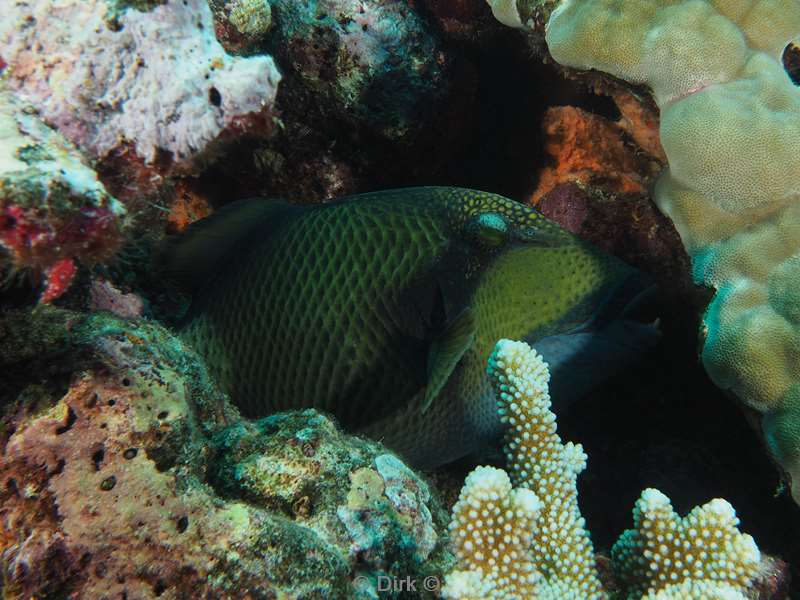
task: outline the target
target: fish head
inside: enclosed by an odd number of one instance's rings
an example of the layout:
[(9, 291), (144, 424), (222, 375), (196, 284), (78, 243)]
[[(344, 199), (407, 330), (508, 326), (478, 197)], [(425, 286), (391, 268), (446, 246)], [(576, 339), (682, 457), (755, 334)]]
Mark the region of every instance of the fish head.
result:
[[(554, 404), (558, 406), (573, 399), (632, 363), (659, 340), (659, 333), (650, 313), (643, 316), (640, 305), (655, 294), (652, 284), (644, 274), (566, 231), (531, 208), (498, 196), (487, 195), (481, 199), (464, 203), (460, 215), (462, 234), (489, 257), (478, 276), (470, 304), (475, 329), (474, 343), (464, 354), (453, 377), (443, 391), (447, 403), (460, 402), (467, 422), (466, 435), (476, 439), (491, 439), (500, 433), (500, 424), (494, 396), (485, 373), (487, 359), (498, 339), (505, 338), (523, 340), (538, 348), (550, 365)], [(573, 380), (581, 385), (568, 385)]]
[(532, 208), (495, 194), (477, 193), (450, 208), (452, 221), (456, 223), (458, 237), (469, 242), (480, 269), (476, 275), (471, 305), (477, 321), (478, 335), (486, 338), (486, 358), (498, 339), (491, 339), (494, 334), (516, 339), (535, 339), (574, 328), (613, 310), (619, 303), (626, 303), (648, 284), (641, 273), (612, 256), (585, 242), (546, 218)]

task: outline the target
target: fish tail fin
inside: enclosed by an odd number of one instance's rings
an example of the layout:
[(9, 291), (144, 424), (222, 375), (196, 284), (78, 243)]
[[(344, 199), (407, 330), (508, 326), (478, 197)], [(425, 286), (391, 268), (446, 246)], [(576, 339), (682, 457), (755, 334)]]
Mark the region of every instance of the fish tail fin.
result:
[(211, 215), (192, 224), (182, 233), (167, 238), (155, 254), (152, 267), (164, 278), (186, 290), (192, 292), (204, 285), (216, 274), (234, 249), (257, 233), (261, 239), (286, 218), (302, 209), (282, 201), (252, 198), (234, 202), (216, 211)]

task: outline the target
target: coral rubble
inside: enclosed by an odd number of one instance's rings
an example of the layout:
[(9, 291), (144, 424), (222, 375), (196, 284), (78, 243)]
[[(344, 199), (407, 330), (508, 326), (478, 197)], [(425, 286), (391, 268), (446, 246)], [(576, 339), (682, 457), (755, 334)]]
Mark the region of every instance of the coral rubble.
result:
[[(62, 353), (62, 385), (41, 385), (33, 372), (19, 373), (11, 385), (16, 391), (0, 426), (0, 504), (0, 544), (6, 597), (39, 597), (56, 593), (88, 598), (122, 594), (130, 598), (237, 597), (373, 598), (379, 576), (439, 573), (449, 557), (435, 531), (444, 524), (444, 515), (424, 482), (378, 444), (345, 436), (326, 418), (313, 411), (278, 415), (253, 423), (242, 421), (209, 381), (201, 364), (181, 342), (155, 323), (121, 320), (108, 314), (86, 315), (45, 307), (31, 317), (16, 312), (5, 315), (2, 326), (7, 333), (0, 350), (0, 367), (49, 361)], [(365, 472), (375, 484), (368, 500), (357, 498)]]

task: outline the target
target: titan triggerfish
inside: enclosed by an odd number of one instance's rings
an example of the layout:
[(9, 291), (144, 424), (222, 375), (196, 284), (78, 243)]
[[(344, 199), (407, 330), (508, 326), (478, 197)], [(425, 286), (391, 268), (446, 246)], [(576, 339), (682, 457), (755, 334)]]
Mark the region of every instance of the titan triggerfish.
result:
[(625, 308), (642, 288), (636, 271), (558, 227), (533, 209), (496, 194), (450, 187), (422, 187), (367, 193), (317, 205), (299, 206), (259, 198), (231, 203), (169, 242), (163, 260), (166, 271), (192, 289), (193, 301), (180, 334), (204, 358), (213, 377), (245, 415), (254, 418), (278, 411), (311, 407), (333, 414), (346, 429), (377, 437), (418, 466), (431, 467), (459, 458), (496, 437), (502, 430), (485, 370), (487, 358), (498, 338), (527, 340), (550, 361), (555, 402), (565, 401), (634, 359), (657, 338), (655, 328), (625, 318)]

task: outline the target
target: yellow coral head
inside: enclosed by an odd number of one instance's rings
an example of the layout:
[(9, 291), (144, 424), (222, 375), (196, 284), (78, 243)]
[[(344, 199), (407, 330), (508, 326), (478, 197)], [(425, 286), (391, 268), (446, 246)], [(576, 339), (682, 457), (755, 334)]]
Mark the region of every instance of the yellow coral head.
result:
[(661, 109), (660, 136), (669, 164), (656, 186), (655, 201), (674, 222), (692, 259), (695, 281), (718, 290), (704, 318), (705, 337), (702, 360), (711, 378), (722, 389), (729, 390), (750, 407), (765, 414), (763, 430), (773, 455), (792, 476), (793, 496), (800, 503), (800, 407), (796, 391), (800, 383), (800, 315), (796, 309), (800, 272), (800, 163), (796, 142), (800, 137), (800, 92), (787, 75), (780, 58), (786, 44), (800, 33), (800, 2), (791, 0), (564, 0), (548, 21), (547, 40), (552, 56), (560, 63), (583, 69), (594, 68), (651, 88)]

